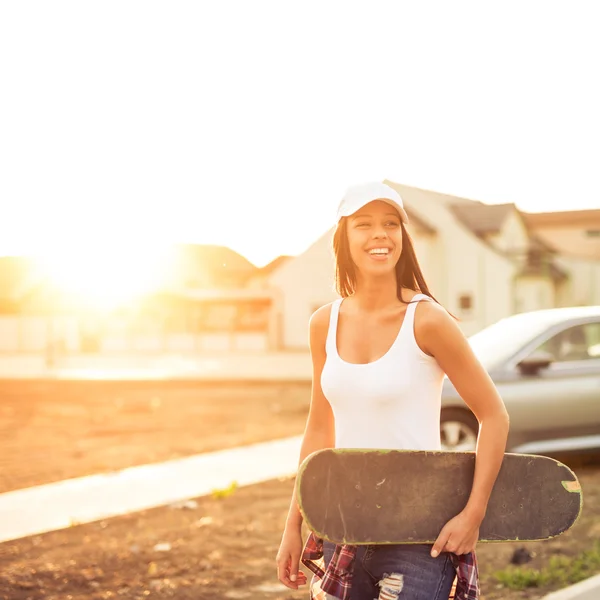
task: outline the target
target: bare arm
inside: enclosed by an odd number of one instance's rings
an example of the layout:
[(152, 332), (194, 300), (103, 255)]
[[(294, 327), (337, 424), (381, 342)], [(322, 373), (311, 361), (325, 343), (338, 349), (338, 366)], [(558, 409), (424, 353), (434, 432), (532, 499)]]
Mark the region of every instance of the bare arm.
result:
[[(310, 337), (309, 341), (313, 367), (312, 380), (311, 402), (299, 458), (299, 464), (311, 453), (324, 448), (333, 447), (335, 443), (334, 420), (331, 408), (321, 389), (321, 375), (326, 358), (325, 345), (328, 330), (329, 318), (331, 307), (327, 305), (317, 310), (310, 319)], [(294, 488), (289, 512), (286, 523), (286, 527), (293, 527), (300, 528), (302, 524), (302, 517), (297, 505), (296, 489)]]
[[(417, 341), (424, 352), (434, 357), (455, 387), (458, 393), (476, 417), (479, 423), (474, 480), (470, 496), (463, 513), (469, 524), (476, 524), (477, 534), (479, 526), (484, 517), (492, 490), (502, 463), (508, 434), (509, 422), (508, 414), (492, 380), (474, 354), (466, 338), (453, 318), (440, 306), (431, 302), (419, 304), (415, 330)], [(451, 535), (446, 550), (461, 553), (469, 552), (470, 542), (462, 542), (459, 537)]]
[[(324, 448), (333, 447), (335, 443), (334, 424), (333, 414), (330, 406), (322, 391), (320, 381), (326, 356), (325, 347), (331, 307), (328, 305), (316, 311), (310, 321), (310, 348), (313, 366), (311, 402), (299, 458), (300, 463), (311, 453)], [(294, 485), (293, 493), (280, 547), (276, 559), (279, 580), (289, 588), (294, 589), (307, 583), (306, 577), (303, 572), (299, 570), (299, 565), (302, 546), (302, 517), (297, 504), (296, 489)]]

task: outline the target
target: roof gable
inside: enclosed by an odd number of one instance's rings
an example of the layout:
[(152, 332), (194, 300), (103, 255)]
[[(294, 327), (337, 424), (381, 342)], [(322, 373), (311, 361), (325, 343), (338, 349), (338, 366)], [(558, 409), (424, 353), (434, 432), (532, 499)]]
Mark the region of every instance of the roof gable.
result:
[(250, 277), (258, 273), (259, 269), (247, 259), (235, 251), (228, 247), (216, 245), (180, 244), (175, 247), (175, 263), (186, 281), (187, 287), (243, 287)]
[(293, 257), (288, 255), (282, 255), (277, 257), (270, 262), (266, 265), (259, 269), (259, 276), (268, 276), (282, 265), (289, 261)]
[(499, 233), (507, 217), (513, 212), (519, 211), (513, 203), (494, 205), (490, 205), (472, 201), (468, 203), (453, 203), (449, 205), (451, 212), (467, 227), (477, 235), (483, 235)]
[(534, 228), (543, 227), (569, 227), (578, 226), (584, 228), (591, 226), (600, 226), (600, 209), (590, 209), (588, 210), (567, 211), (538, 213), (522, 213), (527, 225)]

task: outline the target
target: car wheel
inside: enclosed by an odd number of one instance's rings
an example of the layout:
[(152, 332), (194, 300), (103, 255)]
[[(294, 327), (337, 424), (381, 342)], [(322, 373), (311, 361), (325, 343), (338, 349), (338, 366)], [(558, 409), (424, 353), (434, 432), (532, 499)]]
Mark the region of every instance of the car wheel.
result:
[(477, 420), (471, 413), (461, 409), (447, 409), (442, 412), (440, 425), (441, 445), (442, 451), (474, 451), (476, 448), (477, 438), (479, 427)]

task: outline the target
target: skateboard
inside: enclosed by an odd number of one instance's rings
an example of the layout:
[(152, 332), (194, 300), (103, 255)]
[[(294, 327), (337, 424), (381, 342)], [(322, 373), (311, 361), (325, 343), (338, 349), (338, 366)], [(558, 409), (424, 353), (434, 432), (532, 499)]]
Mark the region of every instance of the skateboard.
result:
[[(460, 512), (466, 504), (472, 487), (475, 463), (475, 452), (435, 452), (388, 450), (324, 449), (309, 455), (299, 467), (296, 482), (298, 505), (308, 528), (320, 537), (336, 543), (353, 544), (379, 544), (434, 543), (445, 523)], [(565, 465), (553, 459), (542, 456), (506, 453), (480, 528), (480, 542), (533, 541), (552, 538), (566, 531), (577, 521), (582, 509), (581, 486), (574, 473)]]

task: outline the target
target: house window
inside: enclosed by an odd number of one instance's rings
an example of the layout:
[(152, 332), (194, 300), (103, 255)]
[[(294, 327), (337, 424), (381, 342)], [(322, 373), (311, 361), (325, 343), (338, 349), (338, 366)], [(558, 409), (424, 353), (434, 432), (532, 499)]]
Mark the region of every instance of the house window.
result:
[(459, 309), (464, 312), (472, 311), (473, 306), (473, 299), (471, 294), (463, 294), (459, 296)]

